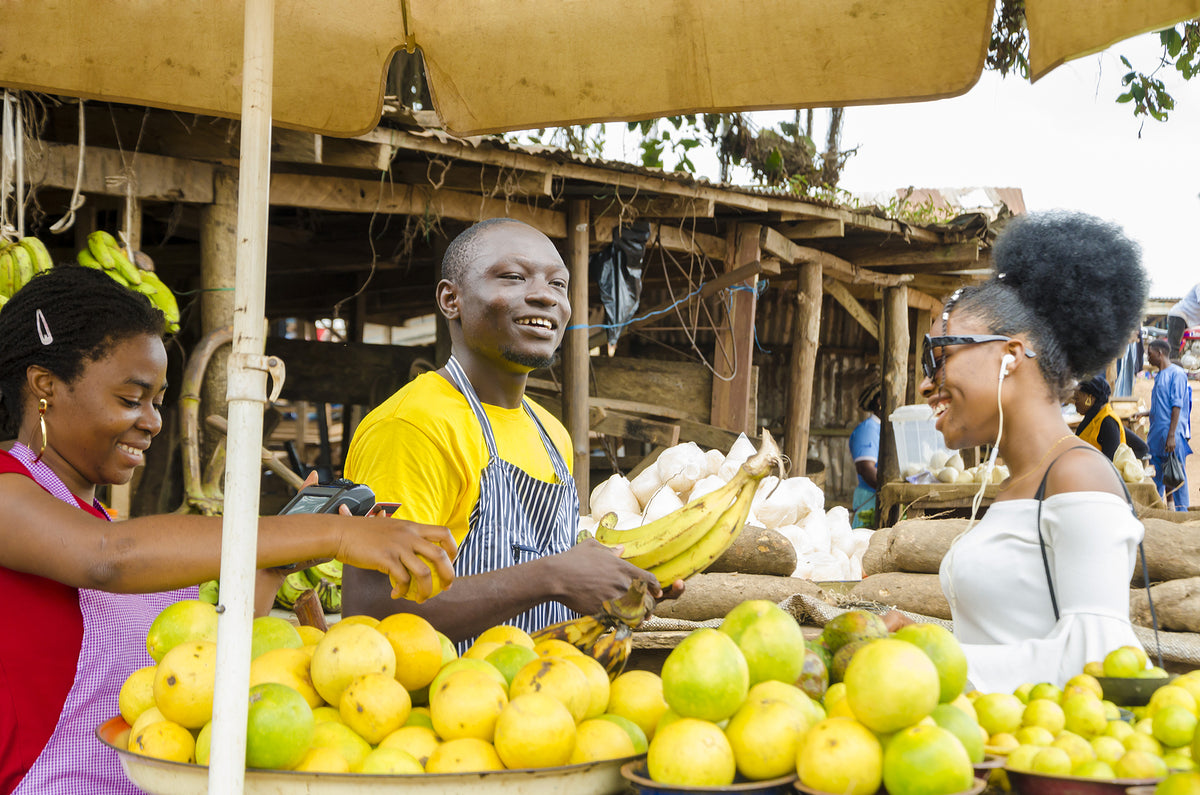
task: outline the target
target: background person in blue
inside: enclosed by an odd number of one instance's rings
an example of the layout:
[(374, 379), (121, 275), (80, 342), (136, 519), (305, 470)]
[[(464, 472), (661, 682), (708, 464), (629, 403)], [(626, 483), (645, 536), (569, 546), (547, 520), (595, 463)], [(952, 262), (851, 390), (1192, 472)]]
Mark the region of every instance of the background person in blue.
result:
[(866, 387), (860, 394), (858, 400), (859, 408), (871, 414), (855, 427), (849, 438), (849, 446), (858, 476), (858, 480), (852, 499), (853, 528), (873, 526), (876, 503), (877, 479), (877, 465), (880, 442), (882, 405), (881, 400), (881, 383), (875, 382)]
[(1172, 494), (1175, 510), (1186, 511), (1189, 507), (1188, 484), (1186, 478), (1186, 458), (1192, 451), (1189, 444), (1192, 397), (1185, 371), (1170, 360), (1171, 347), (1165, 340), (1157, 339), (1149, 343), (1147, 356), (1150, 364), (1158, 370), (1153, 386), (1149, 414), (1150, 425), (1147, 441), (1155, 471), (1154, 480), (1161, 496), (1165, 491), (1162, 476), (1162, 467), (1168, 456), (1176, 456), (1185, 467), (1185, 477), (1182, 486)]

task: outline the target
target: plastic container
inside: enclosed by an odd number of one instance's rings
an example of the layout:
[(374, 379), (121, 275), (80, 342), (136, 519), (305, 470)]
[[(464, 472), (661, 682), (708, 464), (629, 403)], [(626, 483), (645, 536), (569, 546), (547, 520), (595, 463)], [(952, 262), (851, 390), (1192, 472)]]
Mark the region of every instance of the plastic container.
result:
[(932, 409), (926, 404), (914, 404), (899, 407), (889, 416), (895, 439), (900, 472), (906, 477), (914, 472), (928, 469), (930, 457), (936, 451), (944, 451), (949, 455), (942, 435), (936, 428)]

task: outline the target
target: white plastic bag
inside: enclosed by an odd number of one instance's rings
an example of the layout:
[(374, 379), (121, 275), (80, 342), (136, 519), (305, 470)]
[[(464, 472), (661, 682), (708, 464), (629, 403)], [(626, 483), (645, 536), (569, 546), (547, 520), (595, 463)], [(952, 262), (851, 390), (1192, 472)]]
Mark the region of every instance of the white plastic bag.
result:
[(653, 494), (642, 513), (642, 524), (647, 524), (665, 516), (683, 507), (683, 503), (679, 496), (670, 488), (665, 485)]
[(593, 489), (589, 501), (591, 514), (595, 516), (601, 516), (609, 512), (641, 514), (641, 506), (630, 487), (629, 481), (622, 475), (618, 473), (608, 478)]
[(656, 461), (657, 473), (660, 481), (668, 485), (677, 493), (688, 493), (693, 485), (707, 474), (708, 463), (702, 450), (693, 442), (687, 442), (664, 450)]

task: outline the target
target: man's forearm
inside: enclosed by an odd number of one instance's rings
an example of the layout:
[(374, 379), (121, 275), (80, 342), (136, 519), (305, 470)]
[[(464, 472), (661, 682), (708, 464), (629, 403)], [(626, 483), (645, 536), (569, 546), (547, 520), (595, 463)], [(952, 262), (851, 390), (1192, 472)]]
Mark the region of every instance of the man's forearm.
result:
[(422, 604), (389, 598), (391, 587), (387, 577), (376, 572), (346, 567), (344, 574), (343, 608), (346, 615), (365, 614), (380, 618), (398, 612), (408, 612), (421, 616), (455, 642), (480, 634), (484, 630), (555, 598), (553, 580), (546, 574), (546, 559), (542, 558), (514, 566), (480, 574), (457, 578), (449, 589)]

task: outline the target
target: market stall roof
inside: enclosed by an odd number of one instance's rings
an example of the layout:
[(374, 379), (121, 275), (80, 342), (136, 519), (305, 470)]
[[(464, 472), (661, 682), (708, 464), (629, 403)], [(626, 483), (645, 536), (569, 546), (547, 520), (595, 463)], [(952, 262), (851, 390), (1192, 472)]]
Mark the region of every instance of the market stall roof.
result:
[[(763, 0), (737, 4), (684, 0), (666, 4), (627, 0), (593, 3), (529, 0), (518, 4), (460, 0), (449, 6), (436, 0), (292, 0), (277, 9), (273, 115), (278, 125), (342, 136), (361, 134), (375, 127), (381, 112), (384, 80), (392, 54), (402, 46), (422, 50), (434, 102), (447, 127), (461, 134), (620, 119), (638, 119), (693, 112), (887, 103), (942, 98), (965, 93), (979, 78), (990, 41), (994, 0), (857, 0)], [(94, 0), (8, 0), (0, 33), (0, 86), (235, 117), (241, 109), (243, 0), (196, 0), (186, 3), (98, 3)], [(1200, 14), (1200, 0), (1124, 1), (1026, 0), (1031, 76), (1035, 80), (1066, 60), (1096, 52), (1122, 39)]]

